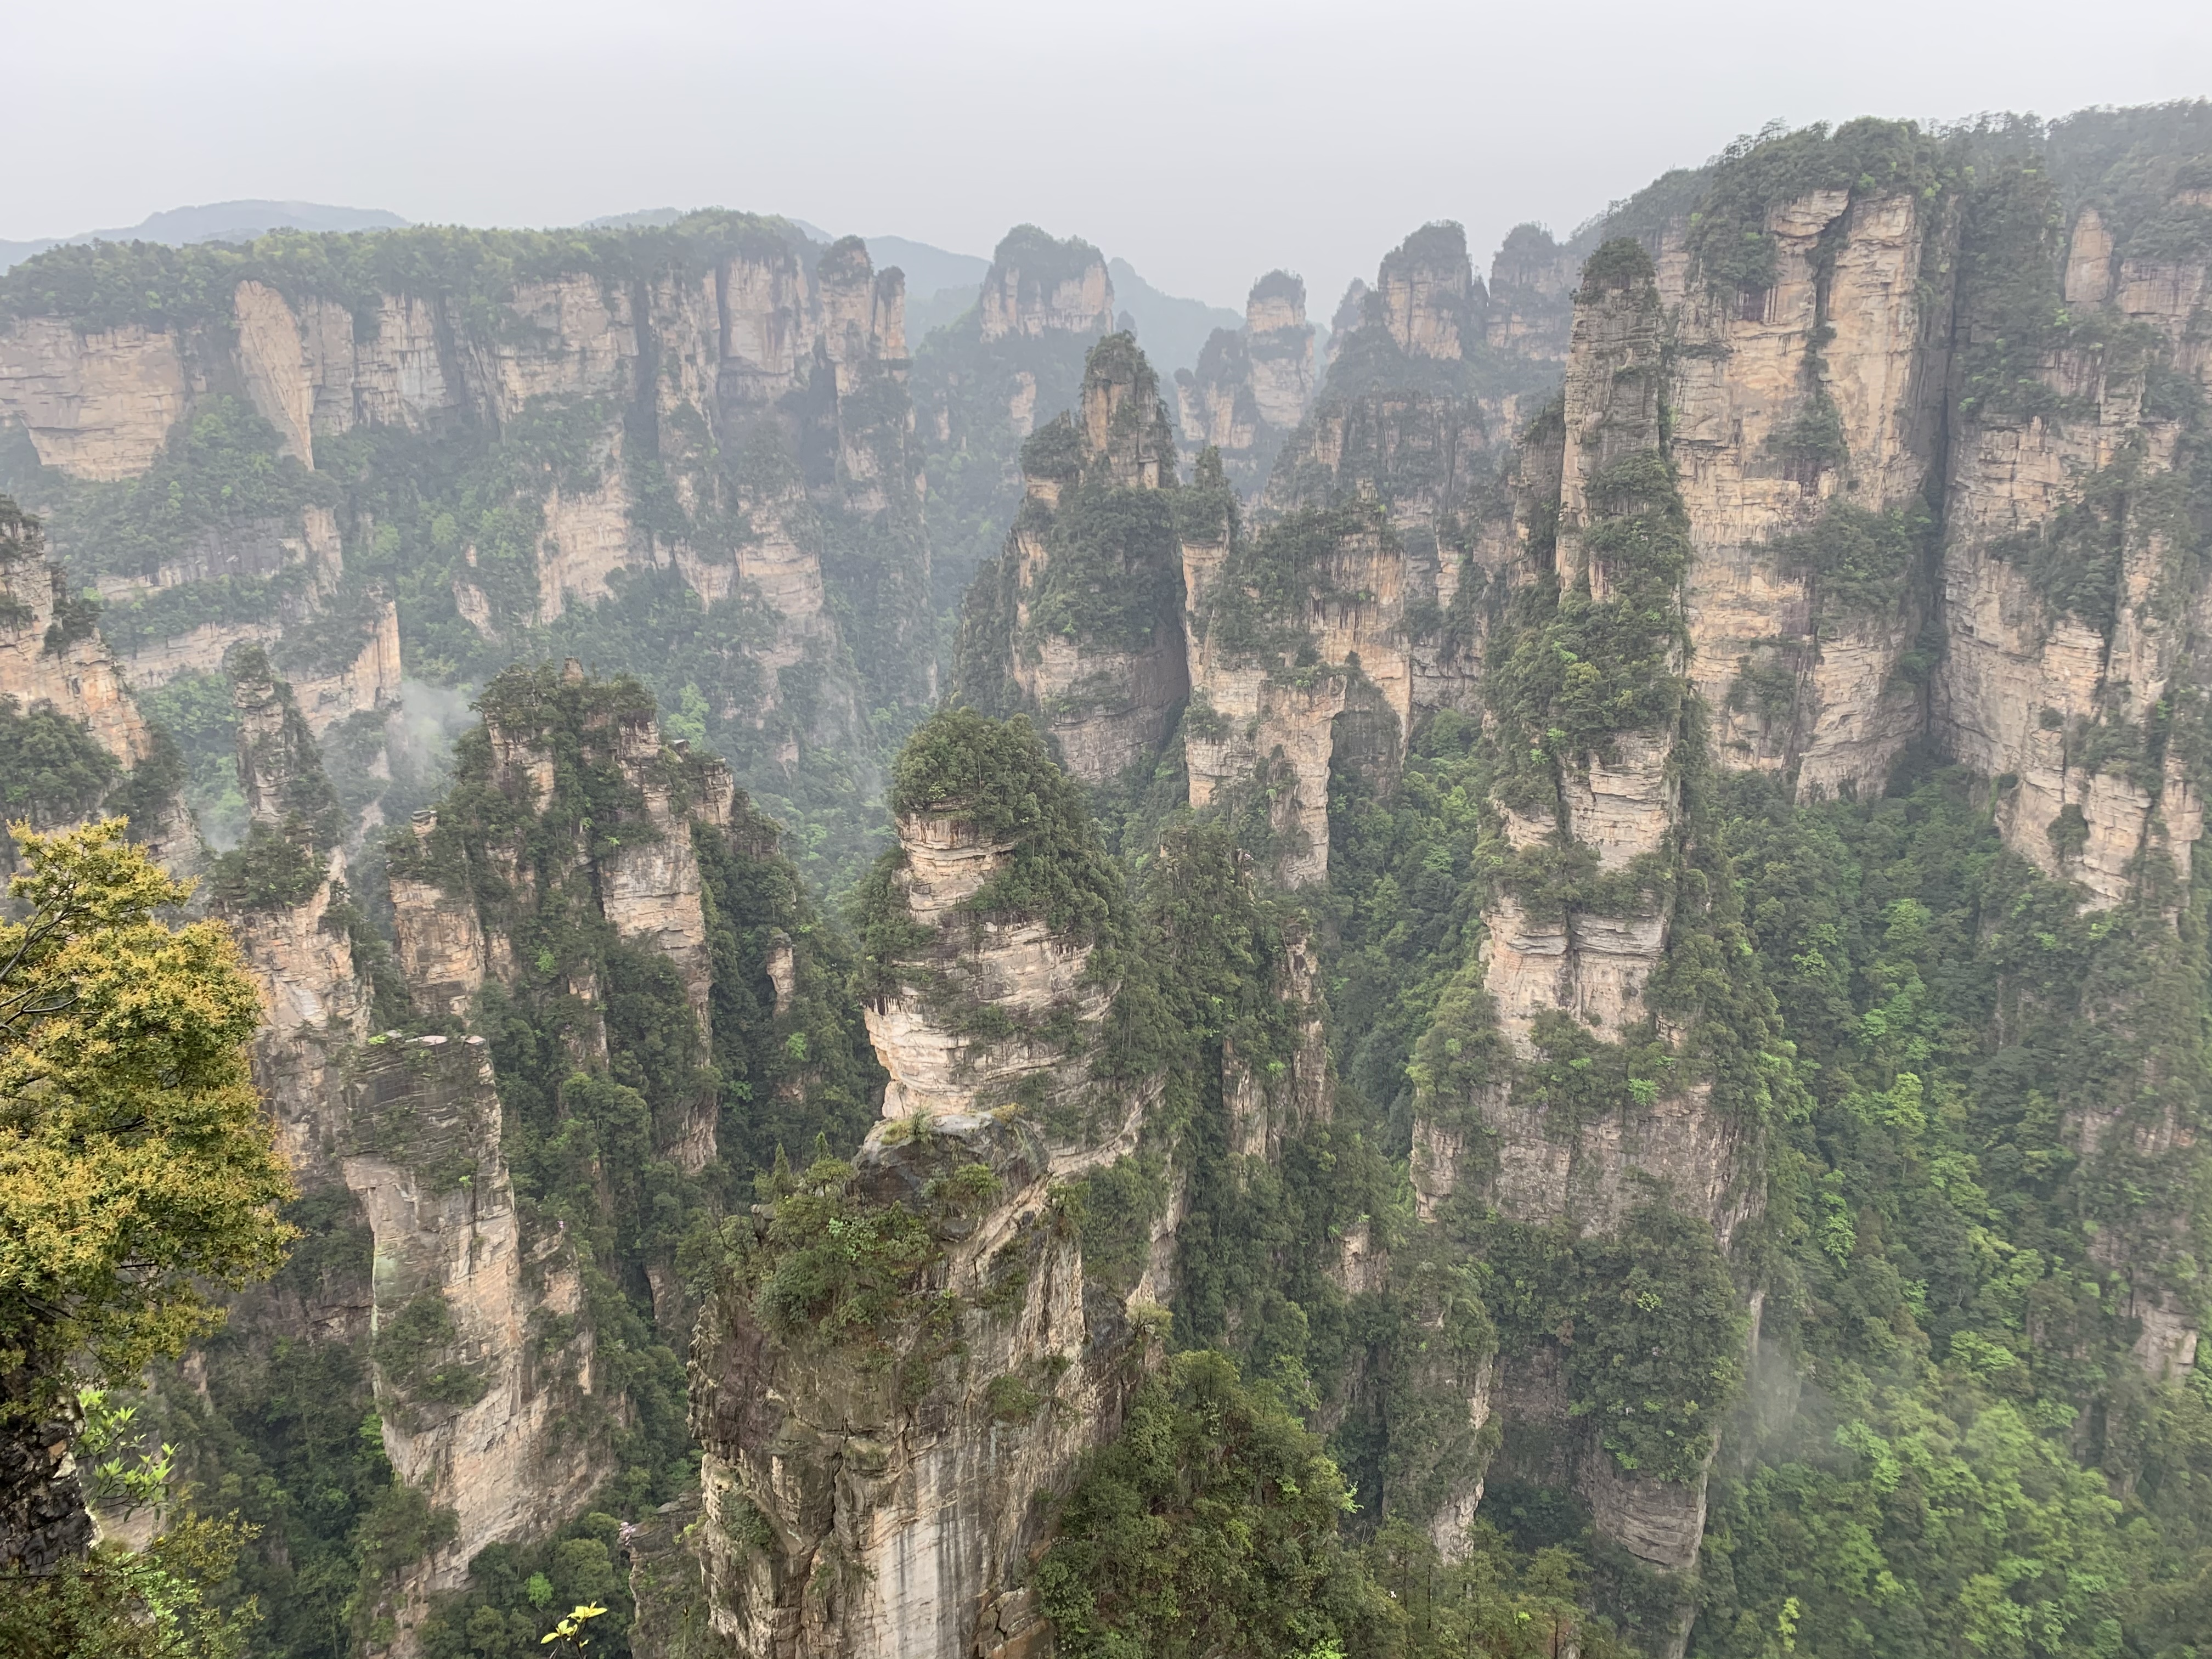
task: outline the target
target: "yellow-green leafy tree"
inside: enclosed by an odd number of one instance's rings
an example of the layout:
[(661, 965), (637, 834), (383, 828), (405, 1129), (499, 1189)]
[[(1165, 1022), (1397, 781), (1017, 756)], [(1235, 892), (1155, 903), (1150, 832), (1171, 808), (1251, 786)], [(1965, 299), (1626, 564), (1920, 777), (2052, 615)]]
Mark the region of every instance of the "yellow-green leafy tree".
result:
[(228, 932), (218, 922), (172, 921), (191, 891), (150, 863), (113, 819), (48, 836), (13, 826), (23, 871), (11, 883), (14, 919), (0, 923), (0, 1571), (27, 1575), (0, 1598), (0, 1649), (98, 1654), (219, 1652), (236, 1634), (199, 1595), (226, 1553), (206, 1523), (184, 1516), (143, 1555), (92, 1549), (81, 1491), (58, 1455), (74, 1429), (78, 1389), (134, 1385), (150, 1360), (175, 1355), (222, 1319), (213, 1292), (272, 1273), (291, 1235), (278, 1212), (291, 1187), (250, 1072), (245, 1047), (261, 1018), (258, 998)]

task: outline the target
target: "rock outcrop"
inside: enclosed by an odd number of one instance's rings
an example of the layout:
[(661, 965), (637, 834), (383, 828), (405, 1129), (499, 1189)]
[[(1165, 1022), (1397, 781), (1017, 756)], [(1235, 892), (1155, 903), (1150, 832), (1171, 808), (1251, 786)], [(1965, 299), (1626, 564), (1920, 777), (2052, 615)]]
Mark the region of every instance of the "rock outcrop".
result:
[(980, 566), (995, 557), (1024, 496), (1019, 454), (1025, 439), (1078, 401), (1088, 351), (1114, 328), (1115, 313), (1107, 263), (1097, 247), (1079, 239), (1056, 240), (1032, 225), (1016, 226), (998, 245), (976, 307), (916, 344), (913, 394), (925, 464), (935, 592), (940, 606), (957, 605)]
[(611, 1470), (603, 1416), (592, 1416), (593, 1342), (574, 1255), (560, 1230), (521, 1225), (501, 1147), (501, 1110), (484, 1039), (389, 1035), (352, 1050), (331, 1117), (342, 1141), (343, 1180), (365, 1212), (375, 1240), (372, 1350), (385, 1446), (396, 1475), (454, 1517), (451, 1539), (379, 1589), (395, 1630), (386, 1651), (402, 1657), (416, 1650), (414, 1632), (433, 1595), (463, 1587), (474, 1556), (492, 1544), (543, 1537), (569, 1518)]
[(1287, 437), (1304, 418), (1315, 388), (1314, 331), (1305, 316), (1305, 287), (1297, 276), (1279, 270), (1258, 279), (1248, 295), (1245, 325), (1240, 331), (1216, 330), (1208, 339), (1194, 368), (1177, 371), (1176, 386), (1182, 448), (1187, 464), (1194, 465), (1206, 448), (1216, 450), (1231, 483), (1247, 501), (1258, 495)]
[(2015, 851), (2111, 908), (2133, 891), (2141, 858), (2197, 838), (2200, 810), (2193, 789), (2148, 758), (2143, 734), (2187, 655), (2182, 617), (2194, 601), (2170, 563), (2175, 533), (2150, 506), (2187, 444), (2185, 416), (2148, 396), (2153, 383), (2203, 382), (2203, 253), (2129, 258), (2096, 206), (2080, 207), (2063, 237), (2048, 230), (2057, 202), (2048, 179), (2004, 163), (1969, 188), (1938, 178), (1936, 163), (1900, 138), (1893, 178), (1778, 195), (1731, 227), (1760, 258), (1741, 273), (1714, 229), (1677, 211), (1645, 231), (1669, 338), (1667, 456), (1679, 479), (1693, 549), (1686, 589), (1690, 675), (1710, 714), (1720, 764), (1784, 775), (1802, 799), (1878, 788), (1903, 747), (1922, 736), (1984, 775), (2002, 780), (1998, 818)]
[[(267, 1018), (252, 1046), (253, 1073), (276, 1119), (280, 1146), (311, 1203), (346, 1193), (370, 1238), (368, 1328), (318, 1308), (254, 1307), (255, 1320), (299, 1340), (367, 1340), (386, 1450), (398, 1477), (454, 1519), (448, 1540), (376, 1587), (384, 1651), (411, 1655), (430, 1595), (459, 1588), (476, 1553), (497, 1541), (539, 1537), (569, 1517), (610, 1468), (604, 1437), (578, 1414), (591, 1389), (591, 1327), (576, 1320), (581, 1297), (575, 1262), (560, 1229), (522, 1229), (501, 1146), (501, 1108), (483, 1037), (373, 1036), (368, 963), (358, 957), (366, 927), (345, 892), (342, 817), (307, 720), (263, 654), (252, 647), (232, 659), (233, 697), (239, 724), (239, 778), (252, 824), (246, 843), (215, 863), (215, 899), (261, 990)], [(556, 1322), (570, 1334), (549, 1345), (543, 1334)]]
[[(2212, 386), (2212, 361), (2203, 344), (2209, 257), (2131, 258), (2116, 250), (2095, 209), (2078, 214), (2064, 257), (2065, 296), (2085, 319), (2072, 338), (2051, 339), (2010, 385), (1974, 398), (1972, 348), (1961, 349), (1960, 417), (1952, 441), (1941, 574), (1948, 649), (1934, 684), (1936, 731), (1960, 761), (2004, 781), (1997, 812), (2008, 844), (2046, 872), (2082, 883), (2100, 908), (2118, 904), (2141, 883), (2148, 858), (2188, 870), (2188, 851), (2203, 830), (2199, 788), (2177, 764), (2154, 757), (2156, 712), (2194, 674), (2192, 628), (2205, 600), (2203, 583), (2176, 560), (2190, 532), (2163, 503), (2202, 433), (2191, 431), (2184, 409), (2151, 392), (2158, 382)], [(1998, 273), (1988, 271), (1960, 296), (1966, 330), (1993, 329)], [(1992, 250), (1992, 258), (2051, 258), (2049, 246)]]
[(135, 476), (150, 465), (187, 405), (190, 389), (178, 339), (167, 331), (131, 324), (108, 329), (81, 330), (62, 317), (28, 317), (17, 319), (0, 337), (0, 406), (24, 427), (42, 465), (82, 477), (110, 481)]
[(92, 617), (72, 592), (65, 570), (46, 557), (45, 538), (37, 520), (12, 512), (0, 520), (0, 696), (13, 698), (21, 709), (46, 702), (64, 716), (82, 722), (107, 752), (126, 764), (137, 763), (150, 752), (144, 722), (126, 693), (112, 653), (94, 630)]
[[(873, 270), (858, 238), (823, 251), (782, 222), (708, 214), (644, 246), (617, 234), (522, 246), (469, 233), (391, 233), (441, 278), (414, 289), (330, 295), (248, 254), (199, 252), (225, 314), (210, 321), (165, 311), (113, 329), (72, 314), (31, 314), (11, 323), (0, 347), (0, 425), (21, 424), (47, 470), (21, 484), (46, 496), (56, 552), (80, 581), (97, 580), (130, 683), (145, 689), (218, 669), (227, 650), (253, 641), (277, 653), (317, 728), (390, 702), (427, 626), (434, 673), (453, 665), (455, 621), (482, 644), (478, 678), (579, 611), (651, 592), (660, 606), (726, 605), (720, 632), (738, 641), (660, 690), (672, 698), (690, 682), (739, 765), (787, 772), (811, 747), (829, 746), (864, 771), (878, 760), (861, 710), (924, 705), (935, 695), (928, 553), (907, 377), (902, 278)], [(1032, 271), (1004, 289), (1014, 331), (1056, 327), (1071, 299), (1049, 272)], [(317, 447), (381, 444), (377, 486), (317, 471)], [(390, 607), (401, 568), (453, 604), (449, 617)], [(250, 510), (234, 507), (227, 480), (241, 466), (258, 480)], [(380, 489), (404, 476), (416, 504), (394, 514)], [(475, 458), (457, 471), (433, 459), (431, 447)], [(162, 489), (131, 493), (153, 471)]]
[[(855, 1206), (898, 1206), (928, 1238), (930, 1259), (906, 1294), (937, 1328), (924, 1333), (907, 1309), (890, 1310), (885, 1328), (833, 1339), (766, 1324), (741, 1293), (725, 1291), (699, 1332), (693, 1421), (703, 1445), (704, 1546), (710, 1627), (732, 1650), (808, 1656), (1012, 1656), (1035, 1651), (1050, 1633), (1024, 1581), (1082, 1453), (1114, 1432), (1145, 1351), (1115, 1302), (1086, 1296), (1079, 1247), (1055, 1218), (1054, 1182), (1067, 1168), (1024, 1123), (947, 1112), (895, 1137), (886, 1125), (858, 1155), (846, 1194)], [(933, 1189), (963, 1180), (992, 1194), (969, 1212)]]
[[(826, 1164), (787, 1178), (749, 1223), (696, 1340), (693, 1404), (707, 1524), (700, 1528), (711, 1630), (735, 1650), (824, 1656), (1024, 1655), (1051, 1638), (1024, 1581), (1082, 1453), (1114, 1433), (1147, 1350), (1125, 1299), (1089, 1287), (1063, 1185), (1133, 1150), (1157, 1079), (1115, 1086), (1097, 1060), (1118, 987), (1097, 971), (1099, 929), (1116, 925), (1119, 885), (1088, 823), (1080, 796), (1026, 727), (962, 713), (942, 715), (918, 738), (929, 764), (902, 768), (900, 851), (871, 896), (870, 938), (905, 938), (868, 1010), (870, 1036), (891, 1079), (880, 1121), (850, 1165)], [(875, 1293), (798, 1291), (790, 1261), (823, 1230), (859, 1239)]]
[(1103, 335), (1111, 330), (1115, 312), (1111, 280), (1096, 250), (1079, 241), (1057, 241), (1033, 226), (1018, 226), (999, 246), (979, 300), (981, 336), (987, 343), (1015, 335), (1035, 338), (1048, 333)]
[(1802, 797), (1879, 787), (1891, 761), (1923, 723), (1917, 686), (1895, 671), (1918, 635), (1924, 603), (1900, 563), (1892, 581), (1854, 584), (1829, 550), (1844, 537), (1870, 537), (1887, 546), (1916, 545), (1941, 441), (1955, 210), (1908, 192), (1859, 196), (1838, 189), (1773, 205), (1760, 228), (1774, 249), (1771, 281), (1753, 289), (1717, 288), (1701, 267), (1667, 296), (1680, 342), (1666, 395), (1675, 422), (1668, 453), (1678, 471), (1694, 544), (1688, 602), (1693, 681), (1711, 712), (1723, 764), (1790, 773)]
[[(1645, 996), (1669, 956), (1725, 927), (1692, 872), (1684, 791), (1699, 787), (1680, 588), (1692, 551), (1683, 502), (1664, 459), (1662, 300), (1650, 262), (1634, 243), (1613, 242), (1589, 262), (1577, 301), (1555, 473), (1552, 569), (1516, 603), (1499, 645), (1510, 654), (1486, 685), (1498, 756), (1498, 811), (1510, 856), (1485, 915), (1480, 982), (1502, 1042), (1501, 1063), (1460, 1098), (1428, 1097), (1415, 1130), (1414, 1179), (1424, 1212), (1435, 1217), (1468, 1199), (1504, 1222), (1589, 1242), (1620, 1236), (1654, 1195), (1721, 1253), (1757, 1206), (1759, 1145), (1717, 1093), (1717, 1075), (1671, 1061), (1628, 1060), (1670, 1073), (1595, 1119), (1571, 1108), (1555, 1082), (1603, 1050), (1693, 1053), (1698, 1011)], [(1534, 1478), (1573, 1485), (1590, 1504), (1597, 1533), (1654, 1569), (1682, 1574), (1698, 1559), (1711, 1430), (1688, 1463), (1661, 1479), (1617, 1459), (1601, 1434), (1575, 1428), (1559, 1352), (1547, 1344), (1500, 1356), (1486, 1406), (1504, 1425), (1510, 1458), (1518, 1433), (1536, 1431), (1550, 1460)], [(1585, 663), (1596, 679), (1579, 691), (1552, 664)]]
[(1071, 772), (1091, 784), (1108, 783), (1155, 757), (1188, 691), (1188, 672), (1178, 623), (1176, 447), (1154, 375), (1130, 335), (1110, 336), (1090, 352), (1079, 411), (1042, 428), (1022, 448), (1026, 496), (1002, 560), (972, 590), (962, 637), (957, 695), (979, 708), (1028, 709), (1054, 739)]
[[(459, 796), (417, 815), (393, 850), (390, 878), (397, 956), (418, 1009), (436, 1018), (466, 1018), (488, 980), (513, 988), (521, 978), (555, 973), (517, 945), (520, 933), (552, 937), (602, 927), (612, 940), (647, 950), (674, 971), (701, 1054), (711, 1038), (711, 969), (695, 826), (714, 833), (730, 823), (736, 793), (727, 766), (661, 741), (651, 700), (634, 684), (590, 681), (572, 659), (563, 669), (511, 670), (484, 693), (483, 734), (463, 749), (457, 765)], [(580, 1060), (604, 1061), (607, 1050), (593, 948), (577, 937), (558, 950), (544, 947), (566, 994), (577, 1000), (574, 1041)], [(659, 1125), (659, 1149), (694, 1171), (714, 1157), (716, 1101), (703, 1092), (675, 1121)]]

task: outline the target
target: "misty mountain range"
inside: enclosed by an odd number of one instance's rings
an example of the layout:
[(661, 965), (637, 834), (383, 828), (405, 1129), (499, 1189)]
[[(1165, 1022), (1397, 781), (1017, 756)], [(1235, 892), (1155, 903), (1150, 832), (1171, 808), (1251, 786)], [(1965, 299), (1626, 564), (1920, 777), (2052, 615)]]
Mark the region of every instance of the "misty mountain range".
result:
[[(132, 226), (96, 229), (57, 238), (0, 241), (0, 272), (55, 246), (94, 241), (148, 241), (173, 245), (249, 241), (274, 229), (340, 232), (401, 228), (414, 222), (390, 211), (295, 201), (241, 199), (162, 210)], [(1119, 308), (1117, 321), (1140, 335), (1156, 362), (1169, 373), (1194, 365), (1208, 335), (1216, 328), (1237, 329), (1243, 319), (1233, 310), (1165, 293), (1146, 282), (1127, 261), (1116, 258), (1109, 264)], [(900, 266), (907, 278), (908, 335), (917, 343), (932, 330), (954, 320), (974, 304), (991, 262), (986, 257), (953, 252), (899, 235), (865, 238), (876, 267)], [(674, 223), (688, 210), (665, 206), (596, 217), (583, 222), (590, 229), (645, 228)], [(836, 240), (836, 234), (795, 216), (790, 222), (824, 245)]]

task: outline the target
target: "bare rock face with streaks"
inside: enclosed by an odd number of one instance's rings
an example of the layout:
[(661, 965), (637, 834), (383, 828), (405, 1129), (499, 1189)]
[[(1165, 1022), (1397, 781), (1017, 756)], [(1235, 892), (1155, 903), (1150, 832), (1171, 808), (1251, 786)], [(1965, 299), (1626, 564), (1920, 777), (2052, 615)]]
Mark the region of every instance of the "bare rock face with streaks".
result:
[[(563, 1234), (520, 1226), (501, 1146), (501, 1110), (484, 1040), (393, 1036), (354, 1049), (331, 1113), (342, 1140), (342, 1172), (375, 1234), (372, 1349), (385, 1445), (396, 1474), (455, 1517), (453, 1538), (378, 1590), (395, 1632), (386, 1650), (401, 1659), (418, 1650), (416, 1630), (433, 1595), (462, 1588), (474, 1556), (493, 1543), (541, 1538), (574, 1515), (612, 1468), (606, 1441), (580, 1414), (594, 1389), (592, 1331), (574, 1320), (583, 1301), (576, 1266)], [(567, 1324), (576, 1334), (550, 1344), (542, 1336), (550, 1321)]]
[(1794, 774), (1801, 797), (1878, 788), (1892, 760), (1922, 723), (1917, 688), (1895, 671), (1919, 630), (1922, 607), (1906, 580), (1854, 586), (1821, 555), (1844, 536), (1875, 536), (1901, 546), (1917, 536), (1940, 446), (1955, 209), (1907, 192), (1862, 196), (1827, 190), (1773, 206), (1762, 229), (1774, 249), (1771, 280), (1756, 287), (1718, 290), (1698, 270), (1667, 297), (1680, 341), (1668, 395), (1675, 422), (1669, 453), (1678, 470), (1695, 547), (1687, 598), (1693, 680), (1711, 713), (1723, 764)]
[[(931, 1304), (942, 1334), (908, 1330), (895, 1309), (882, 1329), (835, 1337), (775, 1325), (740, 1295), (725, 1291), (701, 1326), (695, 1363), (694, 1426), (702, 1443), (703, 1548), (709, 1629), (732, 1650), (872, 1659), (1030, 1655), (1052, 1638), (1025, 1581), (1030, 1559), (1046, 1540), (1053, 1498), (1066, 1490), (1082, 1454), (1118, 1429), (1122, 1404), (1141, 1373), (1145, 1347), (1115, 1300), (1086, 1294), (1079, 1249), (1055, 1220), (1053, 1182), (1085, 1167), (1054, 1157), (1035, 1131), (1016, 1121), (958, 1113), (934, 1116), (899, 1139), (881, 1127), (857, 1155), (849, 1194), (859, 1204), (898, 1207), (927, 1238), (930, 1261), (913, 1296)], [(987, 1171), (991, 1197), (964, 1214), (945, 1187)]]
[(2147, 860), (2184, 872), (2203, 828), (2201, 800), (2180, 767), (2151, 754), (2157, 710), (2195, 671), (2193, 632), (2204, 604), (2203, 585), (2178, 556), (2188, 532), (2166, 504), (2185, 441), (2179, 409), (2150, 392), (2161, 377), (2212, 386), (2212, 360), (2202, 341), (2208, 301), (2206, 258), (2121, 258), (2094, 207), (2082, 209), (2073, 225), (2064, 264), (2067, 300), (2095, 323), (2084, 341), (2044, 352), (2024, 385), (1972, 401), (1953, 441), (1941, 576), (1949, 647), (1935, 685), (1936, 727), (1959, 759), (2001, 780), (1997, 818), (2009, 845), (2047, 872), (2082, 883), (2100, 908), (2118, 904), (2148, 879)]
[[(989, 834), (973, 819), (954, 811), (909, 814), (899, 822), (900, 868), (893, 878), (907, 918), (927, 933), (944, 964), (937, 975), (903, 982), (865, 1008), (870, 1039), (890, 1078), (882, 1109), (886, 1121), (988, 1109), (1018, 1099), (1071, 1101), (1083, 1088), (1082, 1076), (1058, 1041), (1042, 1033), (1070, 1015), (1084, 1028), (1094, 1029), (1105, 1012), (1107, 993), (1088, 979), (1092, 947), (1085, 941), (1056, 937), (1042, 919), (969, 917), (970, 902), (1006, 871), (1015, 844)], [(948, 994), (963, 1006), (998, 1011), (989, 1031), (970, 1032), (943, 1013)]]
[(1058, 243), (1032, 226), (1021, 226), (1002, 241), (986, 280), (980, 302), (982, 338), (988, 343), (1011, 336), (1039, 337), (1050, 332), (1103, 335), (1110, 330), (1115, 314), (1112, 286), (1104, 261), (1084, 243)]

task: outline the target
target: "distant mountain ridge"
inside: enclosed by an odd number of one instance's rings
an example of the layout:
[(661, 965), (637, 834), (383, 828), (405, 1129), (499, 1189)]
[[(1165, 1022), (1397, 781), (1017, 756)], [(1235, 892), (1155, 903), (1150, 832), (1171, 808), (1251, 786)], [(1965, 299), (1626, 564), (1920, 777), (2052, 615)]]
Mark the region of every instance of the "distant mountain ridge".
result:
[[(64, 237), (0, 242), (0, 271), (55, 246), (100, 240), (141, 240), (179, 246), (215, 241), (243, 242), (276, 229), (335, 232), (403, 228), (415, 222), (386, 210), (353, 208), (301, 201), (245, 198), (160, 210), (134, 226), (94, 229)], [(896, 264), (906, 275), (908, 329), (917, 342), (932, 329), (953, 320), (975, 302), (990, 265), (990, 260), (897, 235), (865, 237), (872, 261), (878, 269)], [(1120, 309), (1143, 340), (1149, 356), (1171, 376), (1176, 368), (1192, 367), (1213, 328), (1236, 328), (1243, 319), (1223, 308), (1165, 294), (1144, 281), (1125, 260), (1115, 258), (1109, 264)], [(653, 228), (672, 224), (693, 210), (665, 206), (598, 216), (582, 222), (581, 228), (601, 230)], [(787, 215), (788, 222), (825, 246), (837, 236), (807, 221)]]
[(305, 202), (246, 198), (167, 210), (153, 214), (135, 226), (96, 229), (64, 237), (15, 241), (0, 240), (0, 270), (4, 270), (57, 246), (99, 240), (141, 240), (179, 246), (212, 241), (246, 241), (277, 228), (337, 232), (406, 228), (411, 222), (386, 210), (360, 209)]

